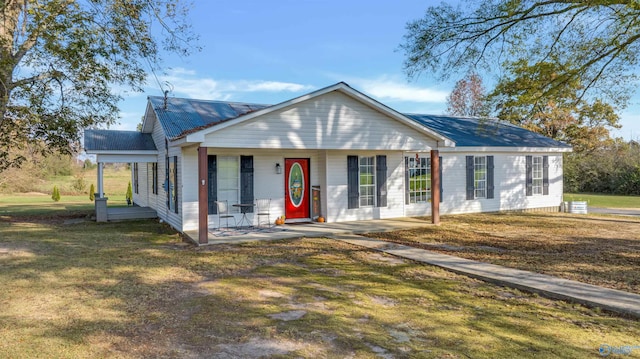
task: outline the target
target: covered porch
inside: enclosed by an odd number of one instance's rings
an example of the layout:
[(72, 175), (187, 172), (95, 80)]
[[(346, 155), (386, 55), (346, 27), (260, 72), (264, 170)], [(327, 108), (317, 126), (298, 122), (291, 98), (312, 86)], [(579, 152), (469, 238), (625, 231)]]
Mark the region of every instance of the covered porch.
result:
[(401, 217), (401, 218), (325, 223), (314, 222), (295, 224), (288, 224), (266, 228), (253, 227), (227, 231), (226, 233), (218, 231), (214, 228), (208, 228), (206, 242), (202, 241), (198, 230), (184, 231), (185, 235), (195, 244), (202, 246), (221, 244), (239, 243), (263, 240), (270, 240), (291, 239), (305, 237), (330, 237), (343, 234), (359, 234), (385, 232), (430, 226), (433, 223), (431, 219), (423, 218)]
[(153, 208), (136, 206), (128, 207), (115, 207), (109, 208), (107, 204), (108, 199), (105, 195), (104, 188), (104, 164), (109, 163), (157, 163), (158, 152), (150, 134), (132, 131), (86, 130), (84, 140), (85, 152), (96, 156), (97, 168), (97, 192), (95, 196), (95, 207), (96, 221), (100, 222), (133, 219), (157, 218), (157, 213)]

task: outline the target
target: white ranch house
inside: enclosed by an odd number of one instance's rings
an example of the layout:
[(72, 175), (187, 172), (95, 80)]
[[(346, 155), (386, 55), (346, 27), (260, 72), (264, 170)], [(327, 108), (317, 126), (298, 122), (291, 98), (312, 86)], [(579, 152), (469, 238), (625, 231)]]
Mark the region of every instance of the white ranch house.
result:
[[(342, 82), (275, 105), (264, 105), (176, 98), (149, 97), (141, 132), (101, 130), (85, 130), (85, 149), (88, 154), (96, 154), (99, 165), (98, 193), (103, 193), (101, 186), (102, 164), (108, 162), (131, 162), (135, 205), (152, 208), (159, 217), (181, 232), (199, 230), (199, 243), (207, 243), (208, 228), (218, 226), (219, 220), (215, 201), (225, 201), (229, 204), (252, 204), (258, 199), (270, 199), (271, 219), (284, 214), (288, 221), (310, 221), (320, 215), (332, 222), (432, 215), (436, 223), (440, 212), (445, 214), (537, 209), (557, 211), (562, 201), (563, 189), (563, 171), (562, 154), (572, 150), (569, 146), (513, 125), (494, 120), (399, 113)], [(252, 207), (246, 207), (249, 223), (257, 224)], [(229, 207), (237, 222), (243, 218), (238, 207)]]

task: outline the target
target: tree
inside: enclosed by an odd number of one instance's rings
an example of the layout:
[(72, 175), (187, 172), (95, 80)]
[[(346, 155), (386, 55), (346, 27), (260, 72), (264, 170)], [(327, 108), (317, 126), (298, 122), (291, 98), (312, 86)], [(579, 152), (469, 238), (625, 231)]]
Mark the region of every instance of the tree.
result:
[(565, 69), (560, 68), (554, 62), (543, 62), (531, 64), (526, 60), (520, 60), (509, 64), (506, 75), (501, 78), (493, 91), (489, 94), (488, 99), (496, 109), (499, 118), (521, 126), (557, 140), (564, 141), (572, 145), (575, 152), (590, 151), (608, 145), (611, 140), (609, 136), (609, 129), (619, 128), (619, 118), (614, 107), (599, 99), (588, 100), (580, 97), (580, 93), (584, 86), (578, 78), (566, 83), (556, 89), (554, 95), (545, 95), (544, 86)]
[(132, 204), (133, 202), (133, 195), (131, 182), (129, 182), (128, 185), (126, 193), (126, 200), (128, 205)]
[(95, 192), (96, 190), (94, 185), (93, 182), (90, 186), (89, 193), (89, 197), (90, 201), (94, 201), (95, 199)]
[(490, 114), (485, 103), (485, 90), (480, 76), (474, 72), (469, 72), (465, 78), (458, 81), (454, 87), (453, 91), (447, 98), (447, 113), (455, 116), (478, 117), (486, 117)]
[(640, 54), (640, 2), (623, 0), (584, 1), (572, 0), (527, 1), (517, 0), (469, 0), (456, 7), (445, 4), (428, 8), (423, 18), (408, 23), (404, 43), (400, 45), (405, 54), (405, 69), (410, 78), (426, 71), (445, 78), (451, 74), (478, 68), (495, 70), (496, 65), (527, 59), (530, 63), (553, 62), (564, 70), (547, 79), (540, 96), (549, 98), (566, 84), (577, 80), (583, 83), (577, 98), (582, 98), (588, 93), (619, 106), (626, 105), (635, 79), (634, 70), (637, 66)]
[(196, 38), (190, 31), (190, 26), (186, 21), (187, 8), (172, 0), (5, 0), (0, 2), (0, 171), (12, 166), (19, 166), (26, 158), (12, 155), (10, 149), (23, 147), (26, 143), (38, 140), (41, 152), (59, 151), (71, 154), (78, 146), (79, 134), (83, 128), (113, 124), (118, 114), (117, 104), (122, 96), (111, 88), (117, 85), (140, 92), (146, 80), (146, 69), (157, 71), (160, 67), (162, 50), (171, 51), (186, 55), (194, 48), (190, 45)]
[(61, 198), (59, 190), (57, 186), (54, 186), (51, 197), (53, 201), (58, 202)]

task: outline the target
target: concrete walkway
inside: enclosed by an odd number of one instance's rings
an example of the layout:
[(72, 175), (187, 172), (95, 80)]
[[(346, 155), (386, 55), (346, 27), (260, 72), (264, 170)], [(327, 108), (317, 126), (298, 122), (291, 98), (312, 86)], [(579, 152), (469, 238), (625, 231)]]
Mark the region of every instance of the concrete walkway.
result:
[(387, 253), (400, 257), (444, 268), (451, 271), (504, 286), (541, 294), (546, 297), (579, 303), (591, 307), (597, 307), (621, 314), (640, 318), (640, 295), (630, 293), (550, 276), (461, 258), (379, 240), (355, 235), (342, 234), (331, 237), (337, 240)]
[[(411, 218), (399, 218), (395, 219), (331, 223), (311, 223), (277, 226), (265, 231), (248, 228), (217, 236), (210, 232), (208, 245), (227, 243), (237, 243), (260, 240), (273, 240), (306, 237), (326, 237), (424, 263), (441, 267), (451, 271), (500, 285), (537, 293), (547, 297), (575, 302), (591, 307), (597, 307), (614, 312), (640, 318), (640, 295), (625, 292), (535, 273), (461, 258), (356, 235), (367, 233), (393, 231), (430, 226), (430, 222)], [(197, 231), (185, 233), (197, 242)]]

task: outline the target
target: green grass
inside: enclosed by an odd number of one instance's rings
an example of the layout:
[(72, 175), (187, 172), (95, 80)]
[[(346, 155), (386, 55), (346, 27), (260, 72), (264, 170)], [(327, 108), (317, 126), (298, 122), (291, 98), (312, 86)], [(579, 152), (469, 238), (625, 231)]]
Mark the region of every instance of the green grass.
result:
[(640, 196), (621, 196), (615, 195), (595, 194), (579, 193), (575, 194), (569, 193), (564, 193), (564, 201), (587, 201), (589, 206), (593, 207), (614, 208), (636, 208), (640, 209)]
[[(73, 214), (75, 216), (92, 213), (95, 206), (93, 201), (90, 201), (88, 195), (63, 195), (59, 202), (54, 202), (50, 195), (36, 194), (9, 195), (0, 195), (0, 216), (6, 215), (17, 216), (31, 216), (54, 215), (64, 213), (67, 215)], [(108, 207), (120, 207), (127, 206), (125, 196), (108, 197)]]
[[(303, 239), (195, 248), (184, 244), (176, 233), (155, 221), (64, 224), (68, 212), (59, 208), (45, 218), (0, 214), (0, 304), (0, 357), (81, 358), (106, 357), (130, 358), (151, 357), (318, 357), (341, 358), (411, 357), (430, 358), (514, 358), (596, 357), (601, 343), (617, 346), (636, 344), (640, 334), (638, 322), (567, 303), (496, 286), (434, 268), (328, 239)], [(8, 204), (1, 202), (0, 211), (5, 211)], [(627, 358), (639, 357), (637, 351)]]

